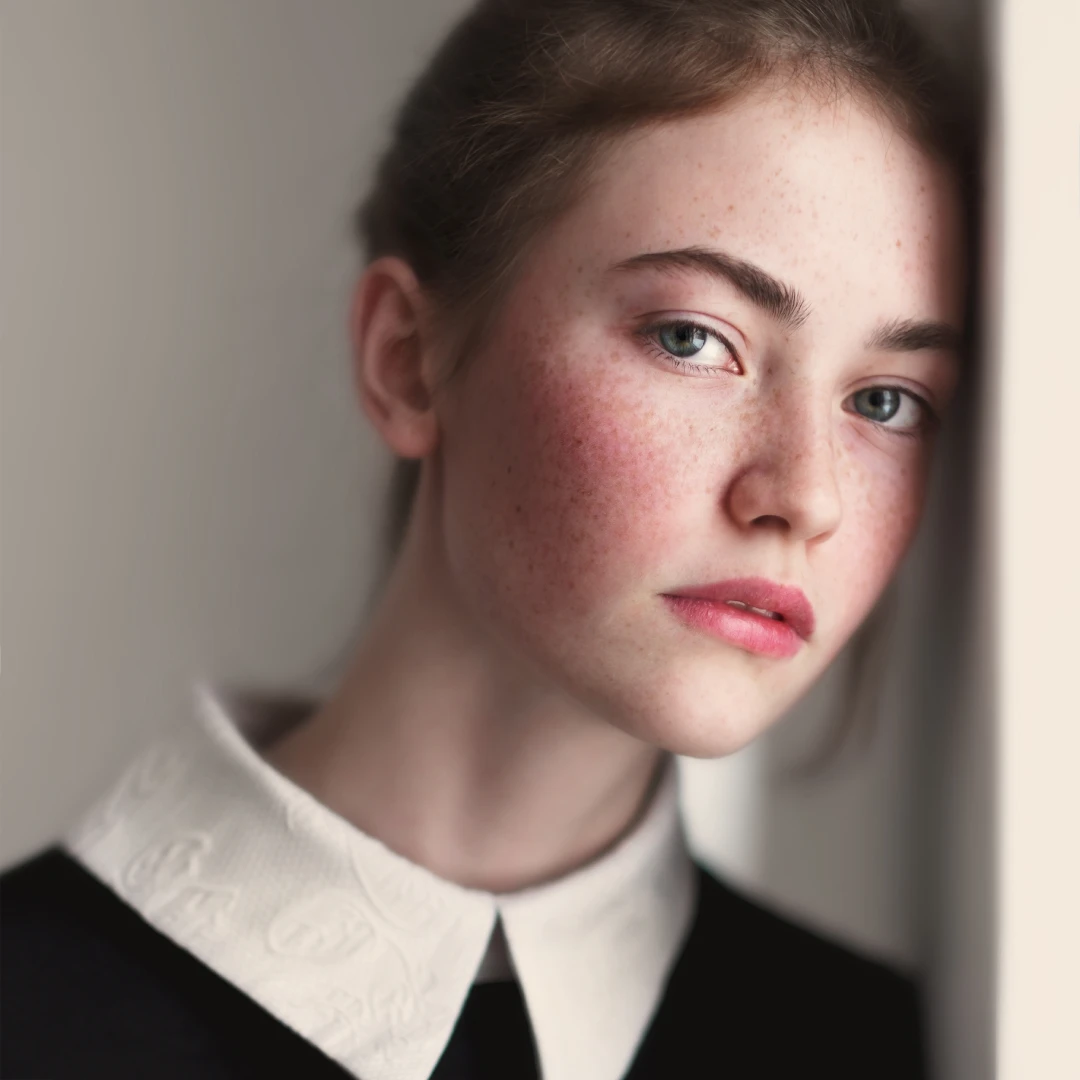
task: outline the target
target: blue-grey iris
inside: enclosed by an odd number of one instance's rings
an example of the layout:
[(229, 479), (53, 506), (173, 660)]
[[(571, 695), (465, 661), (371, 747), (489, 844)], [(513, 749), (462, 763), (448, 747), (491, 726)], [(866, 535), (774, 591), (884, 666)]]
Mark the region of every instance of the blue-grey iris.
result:
[[(708, 335), (702, 328), (690, 323), (674, 323), (660, 328), (658, 336), (662, 346), (674, 355), (681, 357), (693, 356), (704, 347), (708, 339)], [(688, 349), (692, 351), (683, 351)]]

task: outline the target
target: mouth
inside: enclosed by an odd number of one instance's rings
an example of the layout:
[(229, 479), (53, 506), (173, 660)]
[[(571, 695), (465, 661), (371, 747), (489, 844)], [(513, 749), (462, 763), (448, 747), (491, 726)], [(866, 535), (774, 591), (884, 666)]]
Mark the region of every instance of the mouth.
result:
[(793, 655), (813, 633), (815, 621), (812, 605), (800, 589), (761, 578), (741, 578), (704, 585), (680, 587), (664, 596), (684, 619), (753, 651), (777, 655)]
[(779, 621), (784, 621), (783, 616), (778, 613), (763, 609), (754, 607), (738, 600), (728, 600), (723, 602), (737, 608), (750, 611), (768, 618)]

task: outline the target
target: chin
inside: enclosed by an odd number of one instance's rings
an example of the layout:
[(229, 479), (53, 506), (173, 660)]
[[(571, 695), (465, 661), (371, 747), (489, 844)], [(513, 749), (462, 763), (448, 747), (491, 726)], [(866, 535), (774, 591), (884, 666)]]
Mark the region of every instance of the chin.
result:
[(645, 741), (666, 751), (691, 758), (712, 759), (726, 757), (743, 749), (769, 728), (776, 718), (772, 716), (734, 714), (729, 710), (714, 707), (700, 711), (700, 716), (656, 717), (651, 724), (643, 725), (636, 734)]
[(781, 697), (768, 671), (752, 676), (744, 671), (724, 671), (714, 662), (710, 671), (687, 671), (677, 678), (658, 679), (645, 686), (639, 678), (603, 711), (611, 723), (632, 736), (671, 753), (697, 758), (721, 758), (741, 750), (769, 728), (782, 716), (791, 701)]

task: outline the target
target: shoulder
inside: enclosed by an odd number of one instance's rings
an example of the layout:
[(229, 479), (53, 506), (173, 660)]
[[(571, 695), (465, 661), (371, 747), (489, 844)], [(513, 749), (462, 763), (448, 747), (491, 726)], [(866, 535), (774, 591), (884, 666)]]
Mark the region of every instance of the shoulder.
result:
[[(829, 1075), (832, 1079), (867, 1077), (917, 1080), (925, 1075), (920, 999), (916, 981), (890, 966), (782, 914), (698, 866), (699, 902), (694, 925), (670, 980), (652, 1032), (653, 1052), (678, 1053), (699, 1041), (701, 1033), (725, 1050), (707, 1052), (717, 1065), (754, 1067), (754, 1075)], [(693, 1068), (690, 1075), (712, 1075)]]
[(314, 1049), (259, 1008), (242, 993), (154, 928), (63, 849), (53, 845), (0, 873), (0, 942), (5, 976), (0, 984), (0, 1011), (4, 1018), (4, 1037), (0, 1045), (0, 1076), (86, 1076), (182, 1078), (196, 1075), (212, 1080), (253, 1075), (261, 1063), (290, 1061), (309, 1075), (342, 1075), (312, 1071)]
[(820, 990), (851, 995), (861, 1000), (868, 994), (887, 998), (909, 996), (915, 992), (915, 983), (892, 966), (776, 910), (767, 903), (752, 898), (748, 893), (699, 866), (699, 910), (695, 927), (702, 956), (719, 954), (755, 969), (764, 982), (781, 972), (790, 986), (811, 982)]

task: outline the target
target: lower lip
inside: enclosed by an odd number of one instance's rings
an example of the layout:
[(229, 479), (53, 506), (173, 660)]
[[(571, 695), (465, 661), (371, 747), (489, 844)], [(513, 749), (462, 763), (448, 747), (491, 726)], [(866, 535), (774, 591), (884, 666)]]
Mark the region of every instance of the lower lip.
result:
[(664, 599), (676, 615), (686, 623), (753, 653), (780, 658), (795, 656), (804, 642), (788, 623), (720, 602), (688, 597), (665, 595)]

